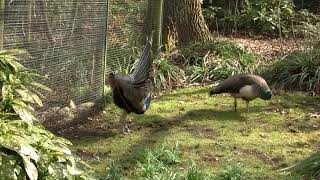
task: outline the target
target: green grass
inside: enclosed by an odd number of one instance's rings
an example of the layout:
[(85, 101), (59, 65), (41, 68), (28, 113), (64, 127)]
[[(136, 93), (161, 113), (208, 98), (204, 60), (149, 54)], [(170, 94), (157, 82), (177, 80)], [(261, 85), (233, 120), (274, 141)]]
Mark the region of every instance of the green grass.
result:
[[(95, 121), (87, 122), (93, 124), (97, 124), (101, 127), (110, 127), (112, 133), (88, 138), (73, 139), (74, 149), (84, 151), (91, 155), (83, 158), (101, 175), (106, 176), (107, 170), (111, 167), (112, 172), (121, 172), (124, 178), (135, 179), (142, 176), (137, 172), (141, 170), (141, 166), (145, 167), (144, 160), (148, 158), (141, 158), (141, 151), (147, 148), (155, 154), (160, 147), (176, 147), (177, 151), (170, 155), (165, 155), (172, 163), (164, 163), (158, 159), (168, 171), (163, 175), (167, 178), (177, 172), (187, 175), (192, 171), (192, 160), (198, 166), (194, 173), (200, 173), (199, 177), (205, 173), (209, 173), (218, 179), (231, 176), (236, 180), (238, 175), (244, 179), (293, 179), (278, 170), (291, 165), (315, 152), (319, 145), (319, 133), (320, 118), (310, 118), (310, 114), (320, 110), (320, 98), (308, 96), (301, 93), (285, 93), (280, 96), (274, 96), (271, 101), (256, 100), (250, 103), (250, 112), (246, 115), (244, 102), (239, 103), (239, 112), (233, 112), (233, 99), (227, 95), (208, 96), (207, 88), (195, 87), (175, 91), (169, 94), (155, 98), (150, 109), (143, 115), (129, 115), (133, 122), (129, 126), (134, 132), (128, 135), (121, 135), (118, 123), (120, 112), (112, 103), (107, 107), (105, 116)], [(151, 169), (160, 167), (147, 167)]]

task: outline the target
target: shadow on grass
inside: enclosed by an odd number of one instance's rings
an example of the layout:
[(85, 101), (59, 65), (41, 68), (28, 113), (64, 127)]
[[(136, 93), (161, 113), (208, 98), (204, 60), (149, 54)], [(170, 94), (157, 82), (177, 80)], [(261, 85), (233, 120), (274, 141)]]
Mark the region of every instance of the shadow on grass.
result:
[(170, 119), (165, 118), (159, 115), (144, 115), (145, 120), (146, 119), (150, 119), (148, 121), (138, 122), (137, 122), (135, 126), (130, 129), (135, 130), (143, 129), (147, 129), (151, 130), (145, 133), (147, 134), (144, 137), (134, 144), (130, 146), (129, 151), (123, 153), (118, 155), (119, 156), (112, 158), (117, 162), (115, 163), (119, 164), (123, 171), (136, 167), (139, 159), (141, 159), (140, 154), (141, 150), (144, 148), (150, 148), (155, 147), (156, 143), (164, 139), (169, 135), (168, 131), (174, 126), (180, 126), (182, 122), (183, 118), (178, 116)]
[(320, 109), (320, 96), (307, 96), (306, 94), (298, 93), (294, 93), (290, 94), (286, 93), (285, 95), (277, 97), (279, 102), (272, 102), (271, 106), (272, 105), (277, 105), (281, 106), (285, 108), (299, 108), (304, 110), (313, 111), (319, 111)]
[(202, 87), (194, 91), (188, 90), (190, 91), (178, 92), (174, 92), (170, 94), (166, 94), (158, 96), (156, 99), (156, 101), (161, 101), (165, 100), (176, 99), (176, 98), (181, 96), (182, 95), (187, 96), (191, 96), (197, 94), (203, 93), (207, 93), (206, 95), (208, 95), (208, 89), (209, 88)]
[(244, 118), (242, 114), (243, 113), (235, 112), (232, 110), (220, 110), (222, 111), (211, 109), (197, 109), (195, 110), (191, 110), (186, 113), (185, 118), (190, 120), (197, 121), (209, 120), (226, 121), (240, 121)]

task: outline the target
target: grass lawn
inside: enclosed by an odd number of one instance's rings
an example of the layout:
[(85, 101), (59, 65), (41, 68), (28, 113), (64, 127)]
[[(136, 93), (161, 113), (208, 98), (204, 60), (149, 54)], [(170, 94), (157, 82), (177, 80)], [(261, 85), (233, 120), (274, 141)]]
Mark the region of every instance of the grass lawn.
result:
[[(195, 173), (215, 176), (220, 173), (222, 180), (234, 176), (244, 179), (295, 179), (276, 170), (289, 166), (308, 156), (320, 148), (319, 138), (320, 134), (320, 118), (312, 115), (320, 110), (320, 97), (313, 97), (298, 93), (284, 93), (273, 97), (271, 101), (265, 101), (258, 99), (250, 103), (250, 112), (246, 115), (245, 102), (239, 100), (237, 113), (233, 111), (233, 98), (226, 94), (209, 97), (206, 87), (193, 87), (175, 91), (166, 95), (160, 96), (154, 99), (150, 109), (143, 115), (130, 115), (131, 121), (128, 126), (133, 132), (127, 136), (120, 133), (119, 117), (120, 111), (112, 104), (108, 105), (106, 111), (91, 121), (74, 128), (83, 134), (72, 140), (76, 152), (85, 160), (100, 174), (106, 177), (108, 173), (121, 175), (127, 179), (138, 179), (142, 177), (148, 177), (146, 171), (154, 171), (156, 175), (166, 171), (168, 178), (163, 177), (163, 179), (174, 179), (174, 174), (183, 174), (190, 179), (197, 179), (190, 176), (190, 172), (198, 171)], [(147, 154), (155, 153), (164, 146), (163, 152), (171, 148), (173, 155), (168, 157), (172, 159), (177, 158), (171, 163), (164, 163), (164, 168), (153, 166), (151, 161), (146, 161)], [(157, 164), (162, 160), (152, 162)]]

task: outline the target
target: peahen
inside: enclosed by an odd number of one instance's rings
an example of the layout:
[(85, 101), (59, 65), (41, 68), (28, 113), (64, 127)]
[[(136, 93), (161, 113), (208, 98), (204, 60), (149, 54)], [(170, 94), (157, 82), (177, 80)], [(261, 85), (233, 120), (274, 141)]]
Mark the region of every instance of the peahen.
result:
[(126, 118), (129, 113), (143, 114), (149, 107), (151, 102), (151, 98), (152, 84), (149, 76), (152, 65), (151, 54), (151, 50), (152, 42), (148, 40), (145, 46), (141, 56), (139, 60), (136, 64), (133, 72), (128, 75), (117, 73), (119, 74), (110, 73), (108, 77), (108, 82), (111, 87), (112, 91), (113, 102), (120, 108), (124, 110), (120, 118), (121, 125), (123, 133), (129, 133), (130, 131), (126, 123)]
[(231, 76), (226, 79), (216, 86), (212, 88), (210, 88), (209, 93), (210, 95), (224, 93), (230, 93), (234, 98), (234, 108), (236, 112), (237, 110), (237, 98), (241, 98), (246, 101), (246, 104), (247, 112), (249, 112), (249, 102), (257, 98), (260, 98), (264, 100), (270, 100), (272, 96), (272, 93), (266, 81), (261, 77), (257, 75), (249, 74), (239, 74), (237, 75)]

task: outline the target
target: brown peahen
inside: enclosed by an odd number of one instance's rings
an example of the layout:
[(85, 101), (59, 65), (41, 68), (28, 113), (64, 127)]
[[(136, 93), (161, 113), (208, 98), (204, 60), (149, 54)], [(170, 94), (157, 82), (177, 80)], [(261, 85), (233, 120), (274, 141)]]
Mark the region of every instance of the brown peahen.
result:
[(249, 112), (249, 102), (257, 98), (260, 98), (264, 100), (270, 100), (272, 96), (272, 92), (269, 87), (266, 81), (261, 77), (257, 75), (249, 74), (239, 74), (237, 75), (231, 76), (226, 79), (222, 82), (216, 86), (212, 88), (210, 88), (209, 93), (210, 95), (224, 93), (230, 93), (234, 98), (234, 108), (236, 112), (237, 110), (237, 98), (241, 98), (246, 101), (246, 104), (247, 112)]
[(151, 54), (151, 50), (152, 42), (148, 40), (145, 46), (141, 56), (139, 60), (136, 64), (133, 72), (128, 75), (122, 74), (116, 74), (110, 73), (108, 77), (108, 82), (112, 89), (112, 95), (114, 103), (120, 108), (124, 110), (120, 118), (123, 133), (129, 133), (130, 131), (126, 123), (126, 118), (128, 114), (132, 112), (138, 114), (144, 114), (149, 107), (151, 102), (151, 98), (152, 84), (149, 76), (152, 65)]

